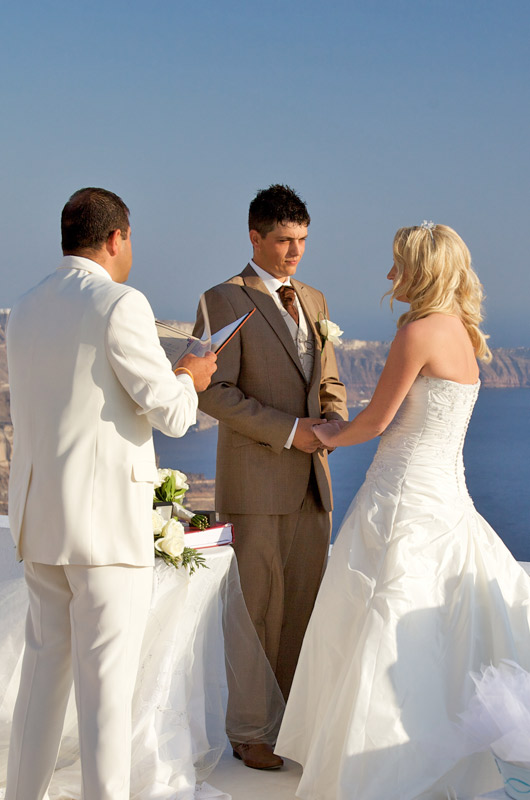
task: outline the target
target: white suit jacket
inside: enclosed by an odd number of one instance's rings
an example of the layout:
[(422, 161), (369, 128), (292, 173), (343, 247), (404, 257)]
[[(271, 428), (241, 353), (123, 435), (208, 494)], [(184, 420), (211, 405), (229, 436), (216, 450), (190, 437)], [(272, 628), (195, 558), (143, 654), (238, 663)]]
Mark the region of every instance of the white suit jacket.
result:
[(145, 566), (153, 564), (153, 542), (151, 517), (153, 482), (157, 477), (152, 436), (152, 425), (170, 436), (182, 436), (196, 419), (197, 397), (190, 376), (175, 376), (159, 343), (152, 311), (146, 297), (133, 288), (113, 282), (105, 269), (89, 259), (66, 256), (58, 269), (20, 299), (11, 311), (7, 333), (8, 362), (14, 441), (9, 490), (9, 521), (19, 557), (46, 564), (125, 564)]

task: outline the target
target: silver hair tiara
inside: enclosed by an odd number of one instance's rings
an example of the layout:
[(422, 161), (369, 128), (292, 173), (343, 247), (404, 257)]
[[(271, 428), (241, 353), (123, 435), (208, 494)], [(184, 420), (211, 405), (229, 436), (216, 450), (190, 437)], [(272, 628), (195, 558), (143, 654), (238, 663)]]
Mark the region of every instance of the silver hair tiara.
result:
[(434, 242), (434, 237), (433, 232), (436, 228), (436, 224), (431, 220), (432, 221), (423, 220), (423, 221), (419, 227), (420, 227), (420, 229), (428, 230), (430, 234), (432, 242)]

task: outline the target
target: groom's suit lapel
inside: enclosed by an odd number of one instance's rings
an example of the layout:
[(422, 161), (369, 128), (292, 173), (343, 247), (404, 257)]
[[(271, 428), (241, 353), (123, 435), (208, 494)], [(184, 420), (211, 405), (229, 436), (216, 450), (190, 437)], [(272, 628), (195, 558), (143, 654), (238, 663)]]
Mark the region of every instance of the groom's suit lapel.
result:
[(305, 382), (305, 378), (296, 346), (285, 322), (276, 304), (264, 284), (249, 264), (245, 269), (241, 274), (243, 281), (243, 289), (256, 307), (262, 314), (274, 333), (280, 340), (303, 377)]

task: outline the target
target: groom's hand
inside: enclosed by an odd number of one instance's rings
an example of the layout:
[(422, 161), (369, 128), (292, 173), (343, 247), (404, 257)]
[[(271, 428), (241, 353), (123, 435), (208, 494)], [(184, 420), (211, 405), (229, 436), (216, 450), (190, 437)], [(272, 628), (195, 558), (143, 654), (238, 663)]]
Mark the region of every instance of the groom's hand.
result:
[(313, 453), (322, 446), (321, 441), (317, 438), (312, 429), (312, 426), (324, 423), (327, 421), (319, 418), (299, 418), (295, 434), (293, 439), (292, 446), (306, 453)]

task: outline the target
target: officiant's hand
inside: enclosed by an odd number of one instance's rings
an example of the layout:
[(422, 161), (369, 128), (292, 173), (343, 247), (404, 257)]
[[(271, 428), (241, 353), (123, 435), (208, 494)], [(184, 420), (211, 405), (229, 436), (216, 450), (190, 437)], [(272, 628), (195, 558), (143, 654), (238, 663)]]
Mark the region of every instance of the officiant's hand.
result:
[(217, 356), (213, 351), (208, 351), (201, 357), (190, 354), (183, 356), (177, 363), (175, 370), (177, 375), (179, 368), (191, 374), (196, 391), (201, 392), (205, 390), (210, 384), (212, 374), (216, 371), (217, 367), (216, 362)]
[(326, 421), (318, 418), (299, 418), (292, 444), (295, 448), (307, 453), (312, 453), (321, 447), (321, 442), (314, 433), (313, 427)]

